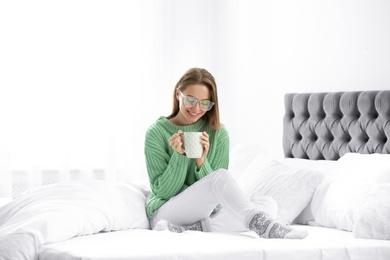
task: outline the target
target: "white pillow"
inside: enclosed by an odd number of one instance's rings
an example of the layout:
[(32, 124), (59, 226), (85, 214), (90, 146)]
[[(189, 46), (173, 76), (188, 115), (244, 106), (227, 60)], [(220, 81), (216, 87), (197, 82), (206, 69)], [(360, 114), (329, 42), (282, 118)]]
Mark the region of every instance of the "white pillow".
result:
[[(271, 156), (264, 153), (260, 153), (247, 167), (246, 171), (242, 174), (238, 180), (238, 183), (243, 190), (249, 190), (252, 184), (253, 180), (257, 178), (260, 172), (266, 168), (271, 162), (271, 161), (275, 160), (289, 166), (294, 167), (309, 169), (320, 172), (324, 174), (324, 176), (328, 176), (333, 173), (334, 169), (338, 166), (337, 161), (323, 160), (312, 160), (296, 158), (288, 158)], [(293, 222), (300, 224), (316, 225), (310, 206), (310, 201), (301, 213), (297, 217)]]
[(374, 184), (371, 188), (367, 193), (361, 206), (353, 227), (353, 232), (354, 236), (358, 238), (371, 239), (383, 239), (390, 240), (390, 184), (386, 183), (384, 184)]
[(369, 155), (365, 154), (347, 154), (338, 160), (339, 165), (332, 176), (326, 178), (318, 187), (314, 194), (311, 204), (311, 209), (316, 222), (322, 226), (351, 231), (357, 218), (361, 212), (363, 202), (364, 203), (366, 194), (371, 190), (372, 184), (379, 183), (386, 183), (390, 182), (390, 155), (374, 154)]
[(314, 191), (322, 180), (323, 178), (323, 174), (313, 170), (289, 166), (274, 160), (268, 161), (269, 158), (257, 157), (247, 169), (242, 177), (246, 179), (245, 183), (239, 181), (239, 184), (250, 198), (254, 198), (260, 196), (268, 196), (273, 198), (278, 204), (278, 217), (290, 224), (301, 212), (306, 206), (312, 197)]
[[(326, 177), (332, 175), (334, 171), (338, 164), (336, 160), (314, 160), (295, 158), (285, 158), (277, 160), (290, 166), (299, 167), (313, 170), (321, 172)], [(316, 224), (312, 213), (310, 205), (312, 201), (310, 201), (300, 214), (295, 218), (293, 222), (299, 224), (317, 226), (317, 222)]]

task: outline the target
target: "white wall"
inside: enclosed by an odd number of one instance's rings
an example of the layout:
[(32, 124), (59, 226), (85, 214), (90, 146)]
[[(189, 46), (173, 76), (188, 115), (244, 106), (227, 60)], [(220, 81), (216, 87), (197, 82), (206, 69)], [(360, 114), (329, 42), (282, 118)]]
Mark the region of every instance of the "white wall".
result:
[[(64, 2), (50, 1), (0, 1), (0, 143), (0, 179), (10, 180), (9, 169), (62, 168), (66, 170), (76, 167), (106, 168), (110, 171), (121, 170), (120, 179), (135, 179), (146, 176), (143, 158), (143, 139), (146, 129), (158, 116), (170, 114), (173, 87), (181, 75), (190, 67), (204, 67), (214, 74), (218, 83), (222, 121), (229, 129), (232, 145), (243, 142), (257, 142), (272, 154), (282, 155), (282, 139), (283, 95), (288, 92), (309, 92), (389, 89), (390, 69), (390, 2), (377, 0), (332, 0), (328, 1), (310, 0), (270, 0), (266, 1), (246, 0), (183, 0), (69, 1)], [(0, 191), (9, 189), (4, 184)]]
[[(390, 10), (390, 2), (361, 0), (355, 1), (323, 1), (301, 0), (297, 1), (277, 0), (275, 1), (239, 1), (238, 35), (232, 39), (237, 41), (239, 55), (235, 65), (236, 85), (229, 85), (231, 93), (223, 102), (225, 106), (234, 105), (236, 111), (223, 115), (234, 137), (249, 141), (253, 139), (260, 140), (271, 153), (282, 154), (282, 139), (283, 95), (288, 92), (310, 92), (376, 90), (390, 89)], [(220, 78), (227, 76), (221, 73)], [(236, 100), (240, 100), (238, 107)]]

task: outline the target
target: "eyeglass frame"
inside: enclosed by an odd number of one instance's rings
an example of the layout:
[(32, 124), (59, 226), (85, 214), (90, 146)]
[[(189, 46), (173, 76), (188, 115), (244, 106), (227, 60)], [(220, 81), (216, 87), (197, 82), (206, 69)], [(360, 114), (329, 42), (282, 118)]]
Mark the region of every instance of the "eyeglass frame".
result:
[[(215, 103), (209, 100), (206, 100), (202, 99), (204, 100), (197, 99), (191, 96), (188, 97), (190, 97), (197, 101), (196, 102), (193, 106), (189, 106), (185, 104), (185, 101), (183, 101), (184, 105), (189, 108), (194, 107), (199, 103), (199, 106), (201, 110), (206, 112), (211, 110), (212, 108), (215, 104)], [(202, 107), (200, 103), (202, 101), (206, 101), (210, 102), (209, 107), (207, 110), (202, 109)], [(186, 95), (184, 95), (179, 89), (179, 92), (182, 98), (185, 99), (185, 98), (189, 96)]]

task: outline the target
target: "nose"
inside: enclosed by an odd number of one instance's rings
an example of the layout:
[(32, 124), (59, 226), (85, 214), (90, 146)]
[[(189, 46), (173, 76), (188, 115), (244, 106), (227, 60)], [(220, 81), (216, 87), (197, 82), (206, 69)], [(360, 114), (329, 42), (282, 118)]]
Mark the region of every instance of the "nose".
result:
[(196, 106), (192, 107), (192, 110), (198, 113), (200, 113), (202, 111), (200, 107), (200, 101), (198, 101), (195, 105)]

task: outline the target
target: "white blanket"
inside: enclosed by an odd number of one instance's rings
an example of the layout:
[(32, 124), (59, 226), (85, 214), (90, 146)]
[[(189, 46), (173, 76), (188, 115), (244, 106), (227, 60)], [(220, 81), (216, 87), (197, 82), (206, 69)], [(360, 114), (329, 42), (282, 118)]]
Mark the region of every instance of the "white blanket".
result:
[(11, 259), (38, 259), (38, 250), (43, 244), (61, 241), (77, 236), (88, 235), (104, 231), (124, 230), (134, 228), (150, 228), (145, 211), (145, 203), (146, 195), (140, 187), (134, 184), (120, 182), (98, 181), (88, 181), (86, 182), (71, 182), (46, 185), (31, 191), (21, 196), (0, 208), (0, 260)]

